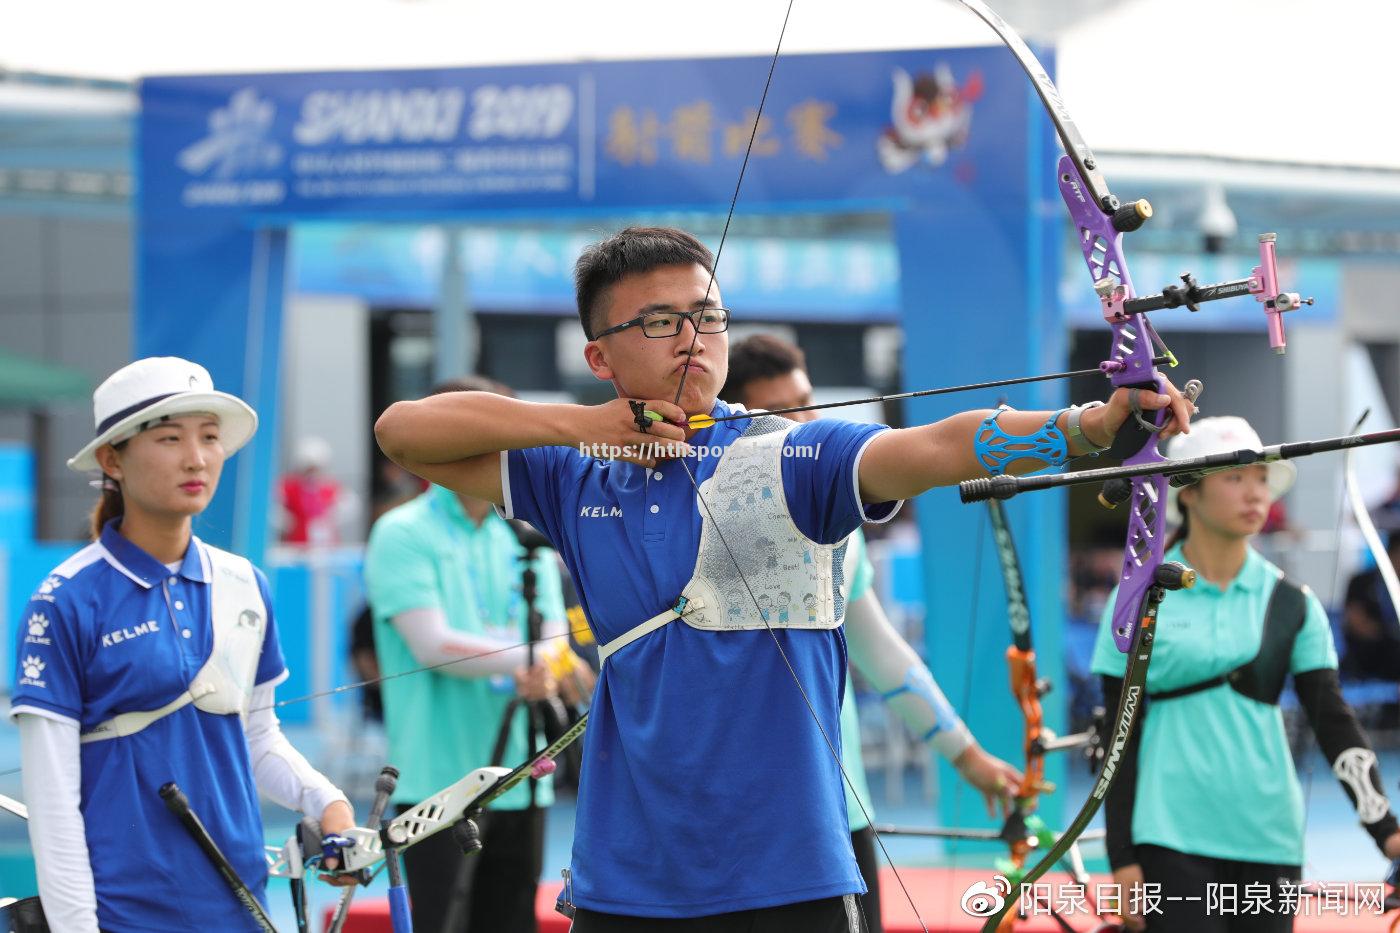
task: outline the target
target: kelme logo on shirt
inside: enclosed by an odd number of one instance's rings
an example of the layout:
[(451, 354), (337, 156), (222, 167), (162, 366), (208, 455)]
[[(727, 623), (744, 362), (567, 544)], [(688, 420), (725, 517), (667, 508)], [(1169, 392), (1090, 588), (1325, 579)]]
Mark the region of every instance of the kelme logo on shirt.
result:
[(122, 628), (102, 635), (102, 647), (107, 648), (159, 630), (158, 622), (153, 619), (135, 626)]
[(580, 507), (579, 518), (611, 518), (613, 517), (620, 518), (624, 515), (620, 506), (589, 506), (585, 505)]
[(28, 655), (21, 664), (23, 675), (20, 679), (19, 684), (43, 688), (47, 685), (40, 678), (47, 665), (38, 656)]
[(45, 635), (50, 623), (43, 613), (34, 613), (29, 618), (27, 625), (27, 632), (25, 643), (30, 644), (49, 645), (52, 641)]
[(35, 600), (40, 600), (50, 602), (54, 602), (53, 592), (61, 586), (63, 582), (62, 578), (55, 575), (50, 575), (41, 583), (32, 598)]

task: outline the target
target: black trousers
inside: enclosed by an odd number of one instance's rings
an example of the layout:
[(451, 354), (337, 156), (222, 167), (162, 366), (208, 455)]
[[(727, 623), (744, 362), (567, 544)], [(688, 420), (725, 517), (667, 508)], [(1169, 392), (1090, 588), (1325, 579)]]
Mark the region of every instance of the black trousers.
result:
[(681, 919), (658, 919), (609, 914), (578, 908), (570, 933), (864, 933), (854, 896), (821, 899), (768, 908)]
[(868, 826), (852, 833), (852, 844), (859, 869), (867, 887), (867, 893), (859, 897), (860, 907), (868, 933), (883, 933), (881, 914), (879, 879), (879, 862), (876, 843), (876, 834), (872, 827)]
[[(543, 860), (544, 809), (528, 810), (491, 810), (477, 818), (484, 849), (474, 856), (465, 856), (449, 831), (443, 831), (404, 851), (403, 859), (415, 930), (427, 933), (536, 933), (535, 899)], [(399, 806), (400, 814), (409, 807)]]
[[(1301, 866), (1254, 863), (1197, 856), (1153, 845), (1136, 845), (1135, 850), (1147, 885), (1160, 885), (1160, 899), (1152, 912), (1144, 915), (1148, 933), (1292, 933), (1294, 916), (1246, 909), (1246, 885), (1266, 885), (1268, 889), (1266, 904), (1277, 909), (1280, 884), (1296, 884), (1301, 878)], [(1208, 904), (1208, 885), (1219, 885), (1236, 894), (1239, 906), (1232, 912), (1222, 912)]]

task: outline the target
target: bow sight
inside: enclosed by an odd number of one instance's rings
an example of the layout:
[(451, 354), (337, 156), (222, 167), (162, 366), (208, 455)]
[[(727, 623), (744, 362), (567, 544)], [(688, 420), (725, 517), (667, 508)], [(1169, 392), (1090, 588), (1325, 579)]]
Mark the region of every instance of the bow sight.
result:
[(1156, 294), (1126, 299), (1127, 288), (1106, 278), (1094, 284), (1103, 304), (1105, 319), (1112, 323), (1120, 323), (1132, 315), (1184, 306), (1193, 312), (1200, 311), (1199, 305), (1205, 302), (1252, 294), (1264, 307), (1271, 347), (1279, 354), (1286, 352), (1286, 338), (1281, 314), (1315, 303), (1313, 297), (1303, 298), (1297, 293), (1280, 291), (1275, 247), (1277, 238), (1275, 233), (1259, 234), (1260, 264), (1253, 269), (1249, 277), (1205, 286), (1199, 285), (1190, 271), (1180, 275), (1183, 285), (1168, 285)]

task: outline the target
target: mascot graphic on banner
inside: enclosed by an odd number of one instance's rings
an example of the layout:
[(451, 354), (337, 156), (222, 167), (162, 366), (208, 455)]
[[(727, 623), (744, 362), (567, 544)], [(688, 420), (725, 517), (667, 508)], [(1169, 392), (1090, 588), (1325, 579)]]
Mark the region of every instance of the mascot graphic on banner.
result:
[(952, 149), (962, 147), (968, 138), (974, 102), (981, 96), (983, 84), (980, 72), (973, 72), (960, 88), (947, 64), (939, 64), (930, 71), (912, 75), (900, 68), (893, 72), (893, 95), (891, 109), (891, 124), (877, 141), (877, 151), (882, 165), (889, 174), (901, 174), (922, 160), (935, 169), (945, 163)]

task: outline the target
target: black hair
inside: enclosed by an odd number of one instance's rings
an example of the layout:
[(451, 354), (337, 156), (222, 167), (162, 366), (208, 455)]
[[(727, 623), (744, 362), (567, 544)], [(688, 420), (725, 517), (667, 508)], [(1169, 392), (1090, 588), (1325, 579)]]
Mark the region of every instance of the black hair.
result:
[(694, 236), (677, 228), (663, 227), (628, 227), (609, 237), (584, 249), (576, 263), (574, 276), (579, 317), (584, 333), (589, 340), (595, 339), (595, 322), (606, 292), (614, 285), (628, 276), (646, 273), (659, 267), (699, 265), (712, 276), (714, 269), (714, 255)]
[(729, 404), (742, 403), (744, 394), (750, 383), (758, 380), (784, 376), (795, 371), (806, 370), (805, 353), (794, 344), (770, 334), (755, 334), (730, 347), (728, 361), (728, 377), (718, 396)]
[[(100, 497), (91, 514), (91, 534), (94, 541), (98, 540), (105, 525), (110, 521), (124, 516), (124, 501), (119, 481), (104, 474), (101, 480), (101, 492)], [(120, 452), (127, 444), (129, 439), (110, 445)]]

